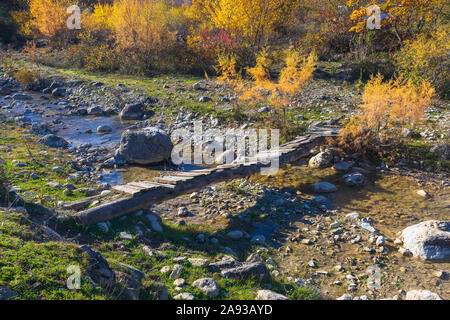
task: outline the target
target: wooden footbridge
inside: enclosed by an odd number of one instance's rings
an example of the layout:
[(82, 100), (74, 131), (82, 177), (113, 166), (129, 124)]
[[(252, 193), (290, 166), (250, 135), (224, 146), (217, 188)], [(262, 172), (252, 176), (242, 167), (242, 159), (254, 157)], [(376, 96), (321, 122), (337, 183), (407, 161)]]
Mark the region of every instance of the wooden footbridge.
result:
[(312, 149), (324, 142), (325, 137), (336, 135), (337, 131), (324, 128), (320, 129), (280, 146), (276, 155), (267, 153), (258, 155), (254, 157), (246, 158), (244, 163), (219, 165), (218, 167), (184, 172), (170, 172), (171, 175), (155, 178), (151, 181), (139, 181), (113, 187), (112, 191), (124, 196), (118, 199), (86, 210), (71, 214), (80, 224), (89, 225), (108, 220), (134, 212), (179, 196), (203, 189), (209, 185), (234, 179), (243, 178), (260, 172), (262, 168), (271, 166), (267, 161), (270, 157), (278, 156), (280, 168), (287, 164), (295, 162), (310, 155)]

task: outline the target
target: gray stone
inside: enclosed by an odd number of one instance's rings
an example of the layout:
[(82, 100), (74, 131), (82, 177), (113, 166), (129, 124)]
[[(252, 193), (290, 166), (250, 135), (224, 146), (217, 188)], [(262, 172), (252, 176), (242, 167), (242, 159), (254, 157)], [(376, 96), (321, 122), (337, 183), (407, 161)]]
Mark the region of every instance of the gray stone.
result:
[(183, 267), (181, 265), (177, 264), (175, 264), (171, 273), (169, 276), (169, 278), (175, 279), (180, 277), (182, 270), (183, 272)]
[(152, 127), (148, 127), (138, 131), (126, 130), (122, 135), (118, 151), (118, 155), (128, 163), (146, 165), (158, 163), (168, 160), (170, 158), (173, 145), (169, 137), (162, 131), (157, 128)]
[(353, 163), (351, 162), (343, 161), (339, 161), (333, 165), (333, 168), (338, 171), (347, 171), (352, 167)]
[(102, 108), (98, 106), (94, 106), (90, 107), (87, 111), (87, 112), (89, 115), (100, 116), (104, 114), (104, 112)]
[(416, 257), (426, 260), (444, 262), (450, 262), (450, 221), (445, 221), (429, 220), (406, 228), (402, 231), (401, 236), (404, 246), (407, 249)]
[(325, 151), (323, 152), (319, 152), (318, 154), (311, 158), (310, 159), (308, 163), (309, 167), (314, 168), (320, 168), (325, 167), (330, 163), (333, 158), (333, 156), (331, 152), (329, 151)]
[(132, 240), (133, 236), (132, 238), (132, 235), (126, 232), (120, 232), (119, 237), (121, 238), (119, 239), (126, 240)]
[(97, 133), (102, 134), (106, 133), (110, 133), (112, 130), (112, 128), (110, 126), (106, 125), (101, 125), (97, 127)]
[(437, 294), (427, 290), (411, 290), (406, 293), (406, 300), (444, 300), (442, 297)]
[(97, 224), (98, 228), (100, 228), (104, 233), (108, 233), (109, 232), (109, 228), (107, 224), (108, 223), (102, 222), (98, 223)]
[(215, 297), (219, 294), (220, 290), (218, 283), (213, 279), (211, 278), (201, 278), (203, 279), (198, 279), (193, 282), (192, 285), (198, 288), (204, 292), (209, 296), (207, 297)]
[(269, 279), (270, 275), (269, 271), (264, 263), (259, 262), (255, 263), (250, 263), (244, 262), (240, 266), (233, 268), (222, 270), (221, 274), (224, 278), (235, 279), (245, 279), (255, 277), (260, 280), (264, 280)]
[(313, 185), (313, 191), (319, 193), (328, 193), (337, 191), (337, 190), (336, 186), (328, 182), (320, 182)]
[(338, 298), (336, 299), (339, 300), (353, 300), (353, 296), (347, 293), (345, 294), (344, 294)]
[(6, 287), (0, 287), (0, 300), (11, 300), (19, 297), (19, 294), (16, 292)]
[(112, 285), (115, 280), (115, 276), (114, 272), (110, 268), (108, 263), (101, 254), (93, 250), (87, 245), (81, 245), (81, 250), (87, 253), (89, 257), (89, 264), (87, 268), (87, 272), (94, 282), (98, 283), (103, 287), (108, 287)]
[(212, 99), (208, 97), (204, 96), (203, 96), (199, 98), (199, 102), (205, 103), (206, 102), (210, 102)]
[(157, 232), (161, 232), (163, 231), (163, 227), (161, 225), (162, 220), (159, 215), (153, 214), (147, 214), (146, 217), (150, 222), (151, 226), (152, 229)]
[(256, 300), (290, 300), (289, 298), (283, 295), (270, 290), (258, 290)]
[(189, 214), (189, 212), (187, 208), (183, 206), (184, 207), (179, 207), (178, 210), (178, 216), (181, 217), (187, 217)]
[(174, 297), (175, 300), (194, 300), (195, 298), (193, 294), (185, 292), (184, 292), (182, 293), (181, 293), (175, 296)]
[(351, 173), (344, 175), (344, 177), (343, 178), (346, 185), (351, 187), (354, 186), (361, 186), (365, 184), (366, 180), (364, 176), (360, 173)]
[(120, 113), (119, 116), (121, 120), (141, 120), (144, 115), (145, 110), (144, 109), (143, 105), (139, 103), (135, 104), (129, 104), (124, 107)]
[(56, 88), (52, 90), (52, 95), (56, 97), (61, 97), (65, 96), (66, 92), (64, 88)]
[(193, 266), (202, 267), (207, 267), (210, 263), (211, 262), (207, 259), (201, 258), (188, 258), (188, 260)]
[(243, 234), (243, 232), (239, 230), (233, 230), (235, 231), (231, 231), (227, 233), (227, 236), (232, 239), (234, 240), (238, 240), (242, 238)]
[(38, 140), (38, 143), (41, 143), (53, 148), (66, 148), (69, 144), (64, 138), (56, 136), (57, 135), (52, 134), (48, 134)]
[(358, 212), (352, 212), (354, 213), (350, 213), (345, 216), (345, 220), (355, 220), (359, 219), (360, 215)]
[(32, 99), (30, 95), (20, 93), (16, 93), (11, 96), (14, 100), (30, 100)]

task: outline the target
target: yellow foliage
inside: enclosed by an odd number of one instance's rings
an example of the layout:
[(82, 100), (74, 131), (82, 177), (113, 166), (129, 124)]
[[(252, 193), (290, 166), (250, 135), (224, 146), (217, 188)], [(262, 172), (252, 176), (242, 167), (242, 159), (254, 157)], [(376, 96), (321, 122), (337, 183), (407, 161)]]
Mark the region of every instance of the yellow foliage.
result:
[(423, 27), (424, 23), (429, 22), (437, 18), (446, 0), (399, 0), (395, 1), (365, 0), (347, 0), (347, 6), (351, 8), (353, 7), (357, 8), (352, 13), (350, 18), (357, 23), (349, 31), (362, 32), (366, 30), (367, 8), (370, 6), (375, 5), (379, 6), (381, 13), (385, 14), (381, 27), (383, 28), (389, 25), (393, 27), (398, 36), (400, 31), (403, 30), (412, 31), (413, 27), (419, 29)]
[(257, 57), (255, 67), (251, 68), (247, 70), (254, 80), (253, 82), (244, 82), (240, 75), (236, 71), (236, 61), (232, 58), (224, 58), (219, 57), (219, 67), (216, 69), (221, 73), (220, 80), (226, 82), (231, 85), (240, 100), (253, 104), (257, 102), (267, 102), (282, 110), (286, 117), (286, 108), (295, 96), (300, 95), (304, 87), (312, 77), (317, 60), (317, 56), (314, 52), (307, 56), (301, 54), (292, 48), (284, 52), (284, 62), (285, 66), (281, 71), (278, 81), (272, 81), (270, 77), (270, 66), (272, 62), (267, 50), (262, 50)]
[(384, 153), (384, 147), (389, 140), (398, 141), (399, 131), (406, 125), (415, 125), (421, 120), (425, 108), (433, 102), (434, 91), (429, 82), (425, 81), (419, 84), (415, 84), (410, 80), (405, 80), (401, 77), (394, 80), (384, 81), (382, 76), (379, 73), (376, 77), (372, 76), (364, 88), (363, 97), (363, 102), (361, 106), (362, 113), (352, 117), (343, 130), (340, 131), (337, 141), (337, 146), (346, 152), (367, 153)]
[(257, 57), (256, 62), (256, 66), (247, 70), (254, 80), (255, 82), (255, 86), (269, 90), (273, 89), (272, 81), (271, 83), (270, 78), (270, 66), (272, 62), (266, 49), (263, 49)]
[(86, 10), (83, 14), (82, 20), (83, 24), (83, 29), (88, 31), (101, 30), (110, 30), (113, 26), (111, 17), (113, 16), (114, 8), (112, 5), (106, 4), (96, 4), (94, 7), (94, 11), (91, 13)]
[(290, 12), (290, 7), (293, 3), (292, 1), (278, 0), (193, 0), (193, 6), (197, 16), (206, 15), (209, 19), (213, 27), (224, 30), (232, 37), (242, 39), (246, 44), (251, 45), (257, 48), (262, 44), (262, 40), (268, 37), (271, 33), (276, 25), (285, 22)]
[(114, 4), (111, 20), (112, 29), (113, 28), (118, 46), (122, 49), (147, 53), (151, 52), (154, 53), (162, 52), (169, 47), (175, 42), (175, 33), (169, 31), (166, 12), (167, 8), (163, 1), (155, 0), (123, 0)]
[[(410, 80), (405, 80), (400, 77), (394, 80), (384, 81), (382, 76), (379, 74), (371, 78), (365, 86), (362, 98), (363, 102), (361, 106), (362, 112), (357, 121), (360, 130), (368, 129), (378, 133), (383, 128), (396, 128), (398, 129), (407, 124), (415, 124), (420, 121), (424, 113), (424, 109), (432, 103), (434, 94), (435, 93), (429, 82), (423, 81), (419, 84), (415, 84)], [(355, 131), (355, 126), (351, 129)]]
[(37, 81), (38, 79), (38, 74), (34, 71), (33, 71), (26, 69), (22, 69), (13, 72), (13, 77), (22, 84), (25, 85), (29, 85)]
[(240, 74), (238, 74), (236, 64), (236, 58), (230, 54), (226, 55), (221, 53), (218, 58), (218, 65), (216, 68), (217, 73), (219, 74), (218, 78), (217, 78), (219, 82), (232, 84), (234, 86), (238, 84), (242, 80)]
[(418, 36), (415, 40), (411, 40), (406, 42), (404, 47), (396, 54), (396, 63), (399, 68), (402, 75), (406, 78), (411, 79), (417, 83), (423, 80), (430, 80), (434, 86), (441, 89), (445, 89), (445, 85), (448, 85), (450, 74), (450, 27), (441, 27), (433, 32), (429, 37), (423, 34)]
[(51, 38), (66, 33), (68, 30), (66, 24), (68, 16), (66, 9), (74, 4), (72, 0), (29, 0), (29, 19), (30, 28), (38, 31), (43, 36)]

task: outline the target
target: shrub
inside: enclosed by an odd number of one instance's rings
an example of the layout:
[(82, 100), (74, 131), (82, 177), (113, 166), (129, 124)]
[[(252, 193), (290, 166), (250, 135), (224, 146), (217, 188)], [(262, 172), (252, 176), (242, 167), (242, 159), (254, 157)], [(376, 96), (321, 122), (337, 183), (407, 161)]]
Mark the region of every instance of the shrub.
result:
[(405, 40), (413, 37), (424, 29), (427, 24), (434, 25), (441, 14), (446, 2), (445, 0), (431, 0), (427, 1), (419, 0), (404, 0), (380, 2), (377, 0), (348, 0), (347, 5), (355, 9), (351, 15), (351, 19), (356, 24), (349, 30), (356, 32), (367, 32), (366, 24), (367, 14), (367, 7), (374, 5), (378, 5), (382, 13), (381, 30), (387, 30), (394, 34), (400, 44)]
[[(51, 39), (60, 41), (63, 40), (67, 40), (70, 34), (70, 30), (68, 30), (66, 24), (68, 16), (66, 11), (69, 6), (73, 5), (73, 1), (69, 0), (29, 0), (29, 6), (28, 21), (26, 21), (22, 14), (22, 20), (18, 22), (23, 25), (22, 32), (28, 35), (33, 32), (40, 35)], [(15, 16), (19, 18), (21, 15), (19, 14)]]
[(22, 69), (13, 72), (13, 77), (23, 85), (30, 85), (34, 83), (39, 80), (39, 76), (38, 76), (37, 72), (26, 69)]
[[(236, 72), (235, 61), (231, 58), (221, 60), (221, 64), (219, 69), (222, 73), (221, 79), (227, 82), (233, 87), (235, 92), (240, 100), (248, 103), (265, 102), (275, 106), (280, 111), (283, 113), (283, 119), (284, 129), (286, 126), (286, 110), (292, 100), (300, 95), (307, 82), (311, 79), (314, 71), (317, 58), (314, 52), (307, 56), (294, 49), (289, 49), (283, 52), (284, 56), (284, 66), (280, 73), (278, 81), (271, 81), (270, 68), (272, 60), (267, 50), (263, 50), (258, 54), (255, 67), (246, 69), (253, 79), (253, 82), (244, 82), (240, 75)], [(277, 127), (281, 127), (280, 122)]]
[(396, 55), (396, 64), (400, 72), (405, 78), (410, 79), (416, 83), (426, 80), (430, 81), (441, 93), (448, 94), (450, 87), (450, 44), (449, 39), (450, 33), (448, 28), (441, 27), (429, 36), (422, 34), (418, 36), (415, 40), (407, 41), (404, 46)]
[(420, 84), (416, 84), (411, 80), (405, 80), (401, 77), (394, 80), (384, 81), (382, 76), (379, 74), (376, 76), (372, 76), (364, 88), (363, 97), (363, 102), (361, 105), (362, 114), (353, 117), (346, 127), (340, 133), (339, 142), (341, 146), (352, 152), (371, 151), (378, 150), (379, 146), (390, 138), (397, 138), (400, 130), (406, 126), (413, 126), (420, 122), (425, 108), (433, 102), (434, 91), (429, 82), (423, 80)]
[(290, 7), (293, 1), (275, 0), (194, 0), (193, 5), (197, 10), (198, 15), (205, 15), (210, 21), (213, 27), (225, 31), (230, 37), (239, 39), (242, 43), (256, 51), (263, 46), (274, 31), (276, 26), (284, 23), (289, 15)]
[(125, 0), (114, 3), (114, 9), (111, 23), (115, 34), (116, 43), (118, 48), (139, 64), (151, 69), (157, 65), (157, 57), (163, 58), (174, 46), (176, 41), (174, 32), (169, 31), (166, 12), (167, 8), (163, 1), (153, 0)]

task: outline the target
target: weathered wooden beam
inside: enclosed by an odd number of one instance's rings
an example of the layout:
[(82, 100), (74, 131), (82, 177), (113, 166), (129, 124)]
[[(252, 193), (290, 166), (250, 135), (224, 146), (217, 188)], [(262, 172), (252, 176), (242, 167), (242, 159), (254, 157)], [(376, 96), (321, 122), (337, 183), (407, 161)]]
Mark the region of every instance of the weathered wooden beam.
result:
[(114, 191), (121, 193), (127, 194), (133, 196), (134, 196), (146, 190), (146, 189), (130, 185), (117, 185), (110, 188)]

